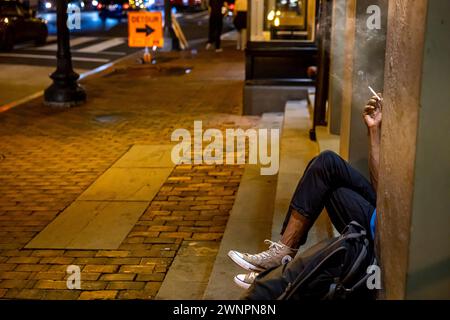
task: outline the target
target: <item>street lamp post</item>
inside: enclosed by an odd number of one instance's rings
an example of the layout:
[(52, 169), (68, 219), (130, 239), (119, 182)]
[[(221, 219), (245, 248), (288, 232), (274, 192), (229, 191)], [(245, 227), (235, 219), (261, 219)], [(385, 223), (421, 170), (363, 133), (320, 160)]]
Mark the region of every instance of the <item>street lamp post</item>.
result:
[(77, 82), (79, 75), (73, 70), (71, 56), (70, 47), (69, 30), (67, 26), (67, 10), (68, 4), (67, 0), (57, 0), (57, 70), (49, 76), (54, 82), (44, 91), (44, 102), (46, 105), (60, 107), (71, 107), (86, 102), (86, 94), (84, 90)]

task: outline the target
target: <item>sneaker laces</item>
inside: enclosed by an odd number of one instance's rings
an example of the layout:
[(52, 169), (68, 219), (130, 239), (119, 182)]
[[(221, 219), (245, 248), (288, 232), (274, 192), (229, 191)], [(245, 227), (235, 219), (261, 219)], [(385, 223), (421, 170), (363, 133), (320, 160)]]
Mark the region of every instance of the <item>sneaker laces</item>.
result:
[(250, 273), (245, 275), (245, 280), (244, 280), (245, 282), (250, 284), (253, 283), (256, 278), (256, 277), (260, 274), (256, 272), (252, 272)]
[(269, 245), (269, 249), (260, 253), (254, 255), (254, 257), (256, 257), (258, 259), (264, 260), (271, 257), (275, 254), (279, 254), (281, 250), (285, 248), (286, 246), (278, 242), (276, 242), (269, 240), (265, 240), (264, 243)]

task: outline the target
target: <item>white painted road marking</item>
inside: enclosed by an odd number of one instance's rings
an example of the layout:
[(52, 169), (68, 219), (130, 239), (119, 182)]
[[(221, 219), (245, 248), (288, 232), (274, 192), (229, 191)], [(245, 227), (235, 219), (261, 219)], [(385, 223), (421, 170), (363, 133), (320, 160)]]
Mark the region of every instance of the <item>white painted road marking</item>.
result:
[(108, 40), (77, 50), (72, 50), (75, 52), (96, 53), (100, 52), (109, 48), (117, 46), (122, 44), (126, 41), (125, 40), (121, 38), (115, 38)]
[[(88, 42), (93, 41), (97, 39), (96, 37), (78, 37), (71, 39), (70, 42), (71, 47), (74, 46), (82, 44)], [(57, 43), (53, 43), (45, 46), (35, 48), (37, 49), (35, 50), (57, 51)]]
[[(56, 59), (56, 55), (42, 55), (28, 54), (8, 53), (0, 53), (0, 57), (19, 58), (28, 58), (41, 59), (54, 60)], [(74, 61), (93, 62), (108, 62), (111, 60), (107, 59), (98, 58), (78, 57), (72, 57), (73, 62)]]

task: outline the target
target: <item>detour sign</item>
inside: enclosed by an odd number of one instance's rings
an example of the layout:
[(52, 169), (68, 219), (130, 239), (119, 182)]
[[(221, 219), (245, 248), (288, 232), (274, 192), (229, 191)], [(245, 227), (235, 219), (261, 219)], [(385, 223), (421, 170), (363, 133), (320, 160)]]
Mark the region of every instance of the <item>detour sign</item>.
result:
[(151, 12), (142, 11), (138, 12), (129, 12), (128, 15), (129, 43), (129, 47), (154, 47), (152, 46), (163, 47), (162, 15), (161, 12)]

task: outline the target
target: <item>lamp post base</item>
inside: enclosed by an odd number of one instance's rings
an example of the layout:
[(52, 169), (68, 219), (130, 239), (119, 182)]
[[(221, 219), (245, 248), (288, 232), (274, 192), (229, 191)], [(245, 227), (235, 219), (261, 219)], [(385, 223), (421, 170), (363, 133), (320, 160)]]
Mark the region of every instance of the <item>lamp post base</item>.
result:
[(48, 106), (55, 107), (67, 108), (76, 106), (82, 104), (86, 102), (87, 96), (85, 91), (82, 86), (81, 86), (75, 82), (75, 83), (69, 86), (65, 85), (61, 86), (56, 83), (54, 83), (44, 91), (44, 104)]

